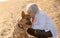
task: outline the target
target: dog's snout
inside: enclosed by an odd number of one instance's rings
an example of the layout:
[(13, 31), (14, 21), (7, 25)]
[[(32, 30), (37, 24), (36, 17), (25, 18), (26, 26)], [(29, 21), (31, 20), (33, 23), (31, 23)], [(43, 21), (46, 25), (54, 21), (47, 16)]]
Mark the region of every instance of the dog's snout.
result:
[(31, 21), (29, 25), (32, 25)]
[(30, 22), (25, 23), (28, 25), (32, 25), (32, 23)]

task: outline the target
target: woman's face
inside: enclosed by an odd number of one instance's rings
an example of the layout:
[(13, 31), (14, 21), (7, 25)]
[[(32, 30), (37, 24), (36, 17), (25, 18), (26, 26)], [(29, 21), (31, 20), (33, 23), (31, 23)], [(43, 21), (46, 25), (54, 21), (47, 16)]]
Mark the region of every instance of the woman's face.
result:
[(30, 17), (34, 17), (35, 15), (35, 13), (29, 12), (28, 15), (29, 13)]

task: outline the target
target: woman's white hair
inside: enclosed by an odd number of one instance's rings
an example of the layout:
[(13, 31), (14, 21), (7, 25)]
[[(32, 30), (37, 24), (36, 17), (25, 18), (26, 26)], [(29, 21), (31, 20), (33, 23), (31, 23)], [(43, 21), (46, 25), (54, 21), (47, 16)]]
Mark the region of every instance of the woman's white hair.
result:
[(33, 3), (31, 3), (26, 6), (26, 10), (27, 12), (31, 12), (34, 13), (38, 11), (38, 7), (37, 4)]

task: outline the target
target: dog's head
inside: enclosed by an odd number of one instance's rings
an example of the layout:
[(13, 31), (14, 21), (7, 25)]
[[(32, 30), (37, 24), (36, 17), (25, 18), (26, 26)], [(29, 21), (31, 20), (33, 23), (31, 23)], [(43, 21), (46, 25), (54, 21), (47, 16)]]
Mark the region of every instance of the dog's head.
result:
[(31, 20), (29, 19), (31, 19), (29, 15), (24, 13), (24, 11), (22, 11), (21, 16), (22, 17), (19, 23), (21, 25), (18, 25), (24, 28), (27, 28), (32, 25)]
[(31, 24), (31, 19), (29, 15), (24, 13), (24, 11), (22, 11), (22, 15), (21, 13), (22, 19), (21, 18), (20, 23), (22, 23), (22, 25), (31, 25), (32, 23)]

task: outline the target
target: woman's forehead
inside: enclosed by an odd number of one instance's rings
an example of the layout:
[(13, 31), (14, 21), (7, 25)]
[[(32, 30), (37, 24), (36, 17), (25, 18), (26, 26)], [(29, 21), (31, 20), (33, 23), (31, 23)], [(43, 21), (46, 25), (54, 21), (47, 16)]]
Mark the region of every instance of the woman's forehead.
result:
[(31, 3), (27, 5), (26, 8), (28, 8), (33, 5), (37, 5), (35, 3)]
[(31, 7), (36, 7), (38, 5), (34, 3), (31, 3), (26, 6), (26, 10), (31, 10), (33, 8)]

